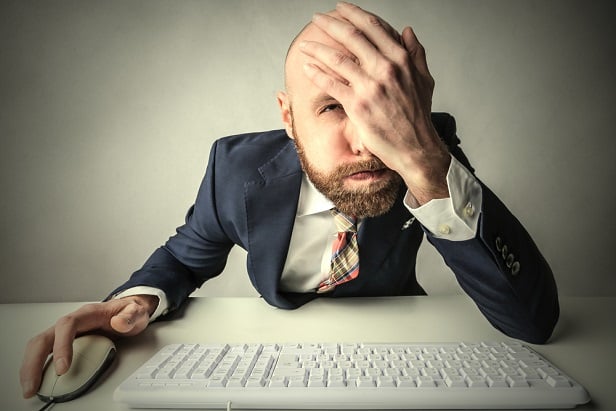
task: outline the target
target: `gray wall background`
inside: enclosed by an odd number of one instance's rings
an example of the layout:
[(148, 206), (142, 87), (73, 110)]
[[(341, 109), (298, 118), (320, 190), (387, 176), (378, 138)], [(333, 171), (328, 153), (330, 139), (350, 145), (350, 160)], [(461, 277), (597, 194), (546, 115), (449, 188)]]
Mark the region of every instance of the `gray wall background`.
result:
[[(236, 133), (281, 127), (274, 93), (282, 87), (282, 63), (289, 41), (314, 12), (332, 9), (334, 1), (62, 1), (4, 1), (0, 3), (0, 254), (2, 282), (0, 302), (97, 300), (129, 276), (182, 223), (185, 211), (192, 204), (206, 165), (209, 148), (215, 138)], [(616, 168), (613, 125), (616, 103), (612, 61), (615, 52), (614, 7), (599, 1), (357, 1), (397, 26), (412, 25), (428, 52), (429, 65), (436, 82), (433, 110), (455, 114), (464, 148), (482, 178), (521, 219), (551, 263), (562, 295), (616, 295), (614, 276), (614, 180)], [(226, 272), (197, 291), (198, 295), (255, 295), (245, 275), (243, 250), (234, 250)], [(432, 294), (461, 292), (438, 255), (428, 246), (421, 249), (419, 279)]]

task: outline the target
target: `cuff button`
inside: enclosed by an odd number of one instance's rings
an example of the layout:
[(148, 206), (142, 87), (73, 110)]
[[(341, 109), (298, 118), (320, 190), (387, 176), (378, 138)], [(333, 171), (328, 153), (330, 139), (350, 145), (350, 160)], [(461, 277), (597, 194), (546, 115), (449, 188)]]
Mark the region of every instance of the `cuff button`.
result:
[(507, 268), (512, 268), (513, 264), (515, 260), (515, 259), (514, 255), (510, 253), (507, 257), (505, 261)]
[(446, 224), (443, 224), (439, 226), (439, 230), (440, 234), (445, 235), (450, 234), (451, 232), (451, 228), (450, 226)]
[(501, 249), (501, 255), (503, 260), (505, 260), (507, 258), (508, 254), (508, 249), (507, 245), (503, 245)]

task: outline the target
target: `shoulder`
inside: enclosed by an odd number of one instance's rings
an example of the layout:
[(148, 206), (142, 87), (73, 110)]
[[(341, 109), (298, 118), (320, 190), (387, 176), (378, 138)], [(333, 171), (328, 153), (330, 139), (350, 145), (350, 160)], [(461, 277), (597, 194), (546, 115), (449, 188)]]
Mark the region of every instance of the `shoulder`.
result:
[(469, 171), (474, 172), (474, 169), (466, 156), (460, 147), (461, 142), (457, 134), (456, 122), (454, 117), (448, 113), (440, 112), (435, 112), (431, 114), (433, 124), (437, 132), (453, 156), (457, 158)]
[(459, 144), (460, 141), (456, 134), (456, 125), (455, 118), (448, 113), (440, 112), (434, 112), (431, 114), (432, 122), (438, 134), (448, 147), (453, 147)]
[(284, 174), (295, 172), (299, 169), (299, 163), (293, 141), (287, 136), (285, 129), (241, 134), (221, 138), (216, 141), (212, 147), (208, 167), (215, 169), (219, 177), (245, 180), (261, 179), (269, 170), (274, 169), (276, 174)]
[(229, 136), (218, 139), (214, 144), (213, 148), (216, 152), (216, 155), (231, 156), (239, 156), (246, 159), (245, 156), (270, 158), (283, 148), (288, 145), (291, 141), (283, 129), (269, 131), (246, 133)]

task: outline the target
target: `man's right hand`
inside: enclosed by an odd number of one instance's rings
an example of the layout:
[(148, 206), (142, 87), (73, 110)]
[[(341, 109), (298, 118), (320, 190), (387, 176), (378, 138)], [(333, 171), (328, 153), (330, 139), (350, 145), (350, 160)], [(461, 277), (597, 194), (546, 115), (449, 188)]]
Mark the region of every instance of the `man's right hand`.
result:
[(55, 370), (58, 375), (66, 373), (70, 367), (73, 355), (72, 348), (73, 340), (78, 336), (90, 333), (99, 333), (111, 336), (131, 336), (139, 334), (147, 327), (151, 315), (155, 310), (158, 304), (158, 298), (150, 295), (136, 295), (99, 303), (87, 304), (75, 311), (60, 318), (53, 326), (32, 338), (27, 345), (20, 372), (20, 379), (24, 398), (29, 398), (35, 395), (41, 383), (43, 368), (49, 354), (53, 353)]

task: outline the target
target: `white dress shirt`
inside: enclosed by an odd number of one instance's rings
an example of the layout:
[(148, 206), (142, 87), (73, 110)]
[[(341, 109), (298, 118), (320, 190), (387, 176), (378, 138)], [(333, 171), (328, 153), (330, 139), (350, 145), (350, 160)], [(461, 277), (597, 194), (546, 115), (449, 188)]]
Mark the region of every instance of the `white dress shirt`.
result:
[[(329, 210), (335, 206), (318, 191), (304, 174), (302, 180), (298, 205), (288, 253), (281, 278), (281, 290), (289, 292), (313, 292), (321, 282), (328, 277), (331, 253), (331, 245), (337, 233), (332, 215)], [(475, 177), (453, 156), (447, 175), (447, 181), (450, 198), (435, 199), (417, 208), (412, 209), (408, 191), (404, 201), (405, 205), (417, 220), (436, 237), (453, 241), (461, 241), (473, 238), (476, 234), (482, 199), (481, 187)], [(156, 295), (159, 299), (159, 305), (151, 317), (152, 321), (167, 311), (168, 305), (165, 293), (156, 288), (140, 286), (128, 289), (113, 297), (117, 298), (139, 294)]]

